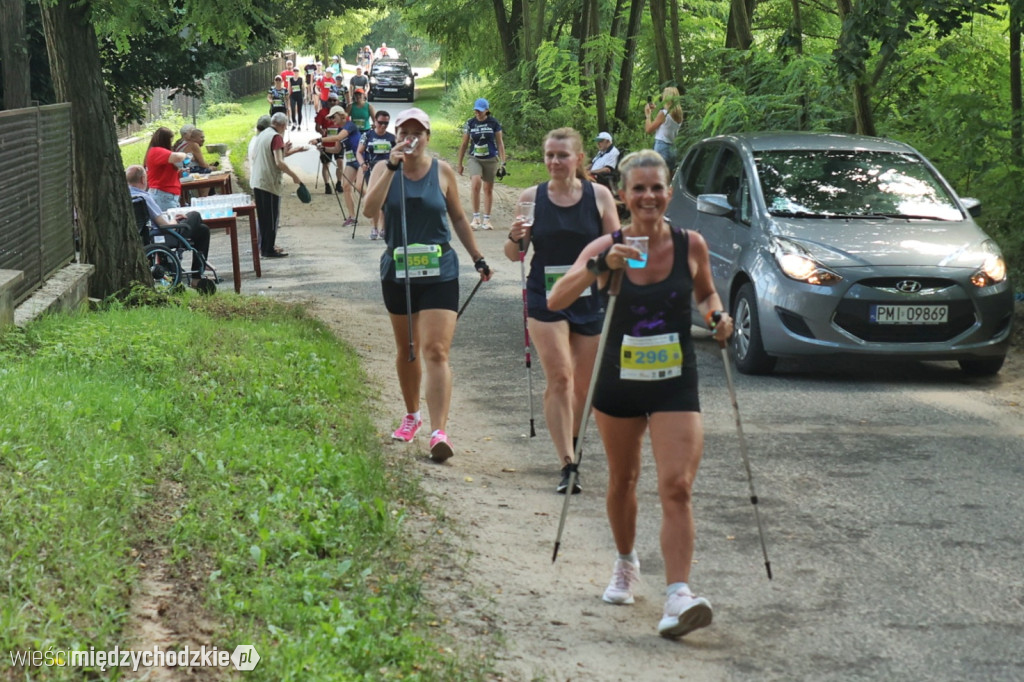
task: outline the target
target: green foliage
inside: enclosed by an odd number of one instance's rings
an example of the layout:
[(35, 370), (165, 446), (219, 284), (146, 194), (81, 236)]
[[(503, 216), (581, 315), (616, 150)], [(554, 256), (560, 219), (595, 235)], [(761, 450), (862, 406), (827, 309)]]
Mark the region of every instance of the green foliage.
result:
[(206, 117), (211, 119), (223, 117), (231, 115), (244, 115), (244, 108), (240, 103), (234, 102), (227, 102), (223, 103), (217, 103), (208, 105), (203, 108)]
[[(262, 658), (253, 680), (318, 679), (482, 680), (481, 662), (460, 660), (443, 649), (453, 641), (428, 625), (434, 617), (422, 600), (421, 578), (432, 568), (433, 555), (409, 544), (415, 536), (403, 530), (407, 513), (431, 523), (410, 474), (387, 466), (365, 408), (367, 387), (355, 354), (297, 308), (259, 298), (230, 296), (200, 297), (190, 293), (142, 308), (111, 301), (101, 313), (49, 317), (0, 337), (0, 485), (0, 649), (124, 648), (129, 605), (145, 573), (163, 564), (180, 607), (217, 625), (209, 645), (255, 644)], [(98, 671), (46, 667), (17, 672), (17, 676), (42, 680), (107, 678)]]

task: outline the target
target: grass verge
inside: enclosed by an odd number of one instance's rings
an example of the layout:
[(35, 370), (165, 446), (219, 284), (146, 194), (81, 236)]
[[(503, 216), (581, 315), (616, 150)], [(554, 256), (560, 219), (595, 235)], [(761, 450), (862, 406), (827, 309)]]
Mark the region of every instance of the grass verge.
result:
[[(200, 297), (187, 293), (160, 307), (113, 307), (100, 313), (49, 317), (0, 338), (0, 591), (0, 651), (126, 648), (129, 603), (145, 567), (137, 557), (139, 546), (164, 547), (176, 587), (198, 589), (199, 605), (217, 625), (207, 644), (231, 650), (238, 644), (254, 644), (262, 658), (250, 680), (469, 680), (483, 677), (483, 661), (459, 659), (424, 604), (420, 577), (430, 569), (416, 560), (431, 553), (412, 546), (404, 522), (432, 516), (422, 505), (413, 477), (386, 463), (365, 406), (367, 386), (354, 354), (300, 309), (257, 298)], [(0, 679), (96, 679), (112, 673), (57, 666), (28, 669), (0, 661)], [(170, 485), (178, 492), (172, 506), (160, 491)]]

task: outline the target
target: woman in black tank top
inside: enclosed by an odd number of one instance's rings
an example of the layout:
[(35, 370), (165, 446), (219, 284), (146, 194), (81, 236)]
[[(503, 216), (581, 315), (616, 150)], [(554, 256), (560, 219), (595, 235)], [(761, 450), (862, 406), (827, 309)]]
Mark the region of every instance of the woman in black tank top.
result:
[[(566, 493), (569, 476), (568, 465), (573, 461), (575, 440), (579, 430), (603, 316), (603, 298), (594, 287), (564, 310), (550, 311), (545, 299), (554, 281), (569, 269), (585, 246), (599, 236), (618, 230), (619, 224), (614, 198), (608, 188), (587, 181), (584, 170), (587, 166), (581, 136), (570, 127), (550, 131), (544, 142), (544, 154), (550, 180), (522, 192), (520, 202), (535, 202), (534, 222), (527, 226), (522, 219), (515, 220), (504, 247), (506, 257), (515, 262), (526, 255), (519, 250), (534, 245), (527, 286), (528, 330), (545, 373), (544, 415), (561, 469), (556, 492)], [(581, 492), (578, 478), (572, 493)]]
[[(624, 199), (634, 221), (625, 231), (599, 238), (586, 247), (567, 274), (555, 286), (548, 299), (549, 308), (564, 308), (595, 281), (607, 287), (610, 271), (622, 276), (622, 286), (613, 311), (594, 399), (595, 417), (607, 455), (609, 474), (607, 511), (618, 554), (603, 600), (615, 604), (633, 604), (640, 568), (636, 551), (637, 485), (641, 466), (641, 450), (644, 434), (648, 429), (655, 460), (663, 518), (660, 539), (666, 574), (667, 596), (658, 632), (673, 639), (712, 622), (711, 603), (694, 595), (688, 584), (693, 554), (695, 531), (691, 503), (692, 489), (703, 451), (702, 421), (697, 400), (697, 375), (690, 329), (691, 297), (708, 321), (717, 310), (722, 315), (715, 329), (715, 338), (724, 341), (732, 333), (732, 322), (713, 286), (707, 246), (700, 234), (671, 227), (664, 217), (672, 192), (668, 169), (660, 155), (649, 149), (626, 156), (620, 166)], [(630, 236), (648, 238), (648, 257), (643, 269), (627, 268), (627, 259), (639, 259), (640, 250), (626, 244)]]

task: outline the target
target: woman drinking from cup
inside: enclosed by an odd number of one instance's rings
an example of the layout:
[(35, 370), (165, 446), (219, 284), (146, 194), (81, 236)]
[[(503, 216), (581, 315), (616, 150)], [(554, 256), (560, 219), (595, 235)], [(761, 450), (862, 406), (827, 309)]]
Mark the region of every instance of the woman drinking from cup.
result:
[[(565, 494), (569, 478), (569, 466), (572, 461), (602, 322), (602, 303), (594, 286), (580, 292), (579, 299), (562, 310), (552, 310), (547, 304), (547, 295), (555, 281), (566, 272), (586, 245), (603, 234), (610, 234), (620, 227), (613, 195), (607, 188), (586, 180), (585, 154), (581, 135), (570, 127), (550, 131), (544, 141), (544, 158), (550, 180), (521, 192), (520, 205), (533, 204), (533, 220), (521, 214), (514, 220), (503, 253), (512, 261), (521, 260), (531, 242), (534, 248), (526, 289), (529, 334), (538, 352), (545, 374), (544, 415), (561, 466), (561, 479), (555, 491)], [(580, 492), (578, 477), (572, 493)]]
[[(632, 604), (639, 579), (639, 561), (635, 545), (637, 522), (637, 485), (641, 468), (641, 445), (648, 429), (656, 467), (662, 512), (660, 540), (666, 575), (667, 597), (658, 630), (663, 637), (676, 638), (712, 622), (711, 603), (694, 595), (688, 584), (694, 549), (695, 529), (691, 505), (692, 489), (702, 455), (703, 434), (697, 387), (697, 371), (691, 334), (691, 298), (719, 341), (731, 336), (733, 325), (712, 282), (707, 244), (698, 233), (670, 225), (664, 217), (672, 192), (668, 168), (660, 155), (650, 149), (628, 155), (620, 165), (623, 188), (620, 193), (632, 215), (632, 225), (618, 234), (601, 236), (583, 250), (568, 273), (557, 282), (548, 299), (550, 309), (566, 308), (597, 283), (607, 287), (610, 272), (621, 278), (621, 288), (612, 311), (593, 400), (595, 419), (606, 451), (609, 473), (606, 507), (618, 554), (603, 600), (613, 604)], [(641, 249), (626, 244), (630, 237), (647, 237), (646, 267), (632, 268), (627, 262), (642, 259)]]

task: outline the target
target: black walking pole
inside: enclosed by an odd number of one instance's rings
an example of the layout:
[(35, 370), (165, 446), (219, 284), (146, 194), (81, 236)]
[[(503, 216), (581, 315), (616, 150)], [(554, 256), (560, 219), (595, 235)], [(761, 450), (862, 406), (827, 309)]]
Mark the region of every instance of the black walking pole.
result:
[[(772, 580), (772, 573), (769, 559), (767, 553), (764, 533), (759, 513), (758, 498), (755, 491), (749, 459), (747, 445), (742, 426), (731, 370), (726, 341), (716, 339), (721, 351), (727, 383), (735, 418), (735, 422), (740, 443), (740, 449), (743, 462), (747, 475), (751, 502), (753, 506), (768, 579)], [(716, 325), (720, 316), (717, 312), (713, 317), (713, 321)]]
[(459, 310), (457, 314), (457, 320), (461, 317), (464, 311), (480, 287), (484, 280), (480, 278), (468, 297)]
[(405, 271), (405, 292), (409, 342), (409, 362), (415, 361), (411, 298), (411, 288), (409, 266), (407, 224), (407, 215), (405, 199), (405, 189), (403, 160), (399, 164), (398, 174), (400, 179), (401, 197), (401, 217), (403, 260)]
[(584, 435), (588, 424), (595, 390), (598, 381), (604, 351), (617, 297), (621, 286), (621, 282), (624, 272), (621, 268), (612, 272), (609, 290), (609, 299), (607, 304), (590, 383), (585, 401), (581, 424), (574, 450), (574, 460), (569, 466), (569, 475), (568, 486), (558, 527), (552, 558), (552, 564), (556, 561), (570, 501), (578, 474), (578, 468), (582, 455), (582, 447)]
[(519, 251), (521, 270), (522, 293), (523, 307), (523, 321), (525, 344), (525, 362), (528, 384), (530, 419), (530, 437), (536, 436), (534, 417), (531, 365), (530, 340), (528, 326), (528, 316), (527, 295), (525, 265), (525, 255), (526, 245), (524, 239), (519, 239)]
[[(352, 239), (356, 238), (355, 237), (361, 205), (361, 202), (365, 192), (366, 186), (366, 181), (360, 183), (362, 190), (356, 190), (355, 187), (356, 183), (352, 183), (354, 189), (359, 195), (357, 200), (355, 213), (354, 217), (356, 222), (353, 225)], [(367, 174), (364, 170), (364, 178)], [(358, 176), (358, 170), (357, 172), (357, 178)]]

